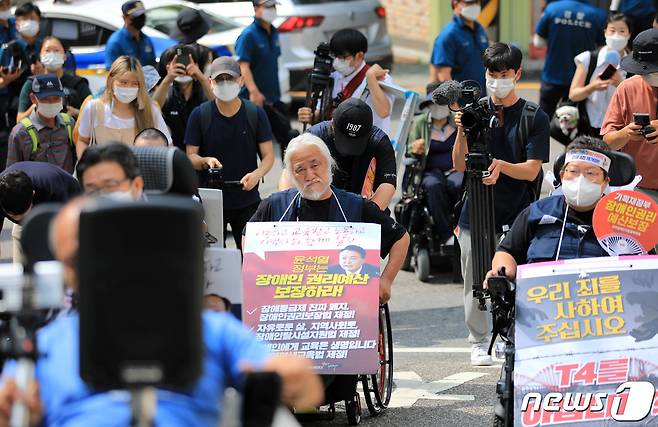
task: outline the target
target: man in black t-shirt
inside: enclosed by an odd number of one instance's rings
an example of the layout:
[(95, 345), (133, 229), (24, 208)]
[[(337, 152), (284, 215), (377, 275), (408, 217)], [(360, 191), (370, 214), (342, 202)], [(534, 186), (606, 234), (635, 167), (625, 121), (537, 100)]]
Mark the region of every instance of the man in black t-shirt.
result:
[[(517, 48), (503, 43), (495, 43), (484, 52), (487, 88), (492, 95), (489, 101), (499, 110), (498, 126), (490, 130), (487, 148), (493, 159), (489, 168), (490, 176), (483, 178), (484, 185), (494, 185), (494, 212), (497, 236), (507, 231), (517, 215), (533, 201), (534, 193), (534, 182), (537, 178), (541, 169), (542, 163), (549, 161), (549, 117), (535, 105), (536, 111), (525, 141), (519, 141), (519, 126), (527, 102), (516, 94), (514, 88), (521, 75), (522, 52)], [(476, 366), (492, 364), (491, 358), (488, 354), (488, 339), (487, 312), (478, 310), (478, 302), (473, 296), (472, 287), (474, 283), (471, 253), (470, 217), (469, 219), (468, 197), (461, 211), (457, 236), (460, 245), (462, 273), (464, 280), (464, 296), (465, 318), (469, 333), (469, 341), (472, 345), (471, 363)], [(454, 119), (459, 129), (453, 151), (453, 162), (456, 170), (462, 172), (466, 170), (465, 157), (468, 152), (468, 147), (461, 121), (461, 113), (457, 113)]]
[[(195, 169), (222, 168), (224, 181), (241, 181), (242, 188), (223, 188), (223, 209), (224, 231), (229, 223), (237, 246), (241, 250), (241, 235), (245, 224), (256, 210), (260, 201), (258, 190), (258, 183), (271, 168), (275, 159), (272, 144), (272, 132), (265, 111), (260, 107), (238, 97), (242, 81), (239, 64), (232, 57), (220, 57), (212, 62), (210, 79), (215, 99), (202, 104), (194, 109), (190, 115), (185, 134), (186, 152)], [(250, 119), (250, 114), (255, 115), (255, 120)], [(260, 156), (260, 165), (256, 160)]]

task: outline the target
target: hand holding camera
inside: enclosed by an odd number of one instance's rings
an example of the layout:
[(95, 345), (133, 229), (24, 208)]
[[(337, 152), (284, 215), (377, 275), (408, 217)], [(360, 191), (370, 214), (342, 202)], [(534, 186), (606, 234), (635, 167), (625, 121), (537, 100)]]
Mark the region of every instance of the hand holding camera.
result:
[(648, 113), (634, 113), (633, 116), (634, 120), (634, 124), (640, 127), (640, 128), (636, 130), (637, 134), (640, 135), (649, 142), (654, 144), (658, 142), (658, 133), (655, 126), (658, 126), (658, 120), (651, 121)]

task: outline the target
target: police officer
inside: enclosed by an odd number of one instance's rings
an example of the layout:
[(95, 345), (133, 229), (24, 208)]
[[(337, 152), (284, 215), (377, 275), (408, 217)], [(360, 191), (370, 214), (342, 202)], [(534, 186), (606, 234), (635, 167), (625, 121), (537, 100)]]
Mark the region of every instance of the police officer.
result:
[(142, 66), (149, 65), (156, 66), (156, 59), (153, 44), (150, 38), (141, 31), (145, 24), (146, 20), (145, 9), (143, 3), (138, 0), (129, 0), (121, 6), (124, 22), (124, 27), (113, 33), (110, 37), (106, 45), (105, 56), (105, 67), (109, 70), (112, 64), (118, 57), (123, 55), (135, 57), (139, 60)]

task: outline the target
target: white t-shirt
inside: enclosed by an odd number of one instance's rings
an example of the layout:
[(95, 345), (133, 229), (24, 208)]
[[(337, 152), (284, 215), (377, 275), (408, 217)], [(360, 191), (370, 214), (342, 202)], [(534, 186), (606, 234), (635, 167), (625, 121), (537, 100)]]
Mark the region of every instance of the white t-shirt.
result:
[[(386, 95), (390, 105), (388, 117), (383, 118), (378, 115), (374, 107), (372, 96), (369, 93), (364, 100), (371, 108), (373, 112), (373, 125), (378, 127), (381, 129), (390, 137), (391, 119), (391, 114), (393, 106), (394, 96), (387, 94)], [(335, 71), (330, 75), (334, 80), (334, 85), (332, 93), (332, 98), (335, 98), (349, 83), (359, 72), (365, 66), (365, 62), (351, 74), (347, 76), (343, 76), (340, 72)], [(366, 87), (366, 80), (364, 77), (364, 80), (360, 86), (354, 91), (352, 97), (362, 99), (362, 94)], [(386, 83), (392, 83), (393, 81), (389, 74), (382, 81)]]
[[(102, 124), (98, 122), (99, 117), (94, 117), (94, 122), (92, 125), (92, 115), (91, 111), (96, 108), (96, 103), (101, 102), (98, 98), (88, 102), (80, 113), (78, 120), (79, 125), (78, 130), (78, 134), (85, 138), (90, 138), (92, 130)], [(104, 121), (103, 125), (108, 128), (117, 129), (129, 129), (135, 127), (135, 122), (134, 118), (122, 118), (112, 114), (111, 105), (105, 104), (103, 117)], [(172, 139), (168, 128), (165, 122), (160, 109), (156, 103), (152, 101), (152, 106), (155, 128), (163, 132), (167, 138), (169, 145), (172, 145)]]
[[(615, 91), (616, 87), (610, 84), (606, 91), (596, 91), (590, 94), (586, 101), (586, 109), (589, 117), (590, 125), (595, 128), (600, 128), (602, 124), (605, 114), (611, 99)], [(603, 46), (599, 52), (597, 60), (597, 65), (591, 78), (592, 80), (605, 70), (608, 65), (604, 63), (606, 54), (609, 50), (607, 46)], [(576, 56), (574, 60), (577, 67), (580, 63), (587, 72), (589, 67), (591, 56), (590, 51), (585, 51)], [(618, 71), (622, 79), (626, 79), (626, 72), (620, 68)]]

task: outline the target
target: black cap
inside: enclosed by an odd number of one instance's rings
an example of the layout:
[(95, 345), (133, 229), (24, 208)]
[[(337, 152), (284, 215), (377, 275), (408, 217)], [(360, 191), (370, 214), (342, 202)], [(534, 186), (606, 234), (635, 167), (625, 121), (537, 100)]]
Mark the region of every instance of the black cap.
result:
[(627, 55), (622, 59), (620, 64), (622, 69), (630, 73), (641, 75), (645, 75), (658, 72), (658, 29), (652, 28), (639, 33), (633, 41), (633, 50), (632, 55)]
[(124, 16), (135, 17), (141, 16), (145, 13), (145, 9), (142, 1), (138, 0), (130, 0), (122, 4), (121, 10)]
[(342, 155), (347, 156), (354, 156), (363, 154), (366, 148), (371, 132), (373, 125), (373, 114), (371, 108), (364, 102), (359, 99), (354, 98), (350, 98), (339, 105), (333, 113), (333, 124), (335, 132), (335, 143), (337, 151)]
[(184, 7), (179, 12), (176, 22), (177, 28), (171, 33), (171, 37), (183, 43), (188, 44), (193, 43), (207, 34), (210, 27), (206, 18), (202, 12), (196, 9)]
[(64, 97), (65, 95), (64, 89), (58, 77), (53, 74), (43, 74), (39, 75), (35, 75), (32, 82), (32, 91), (39, 100), (49, 96), (53, 96)]

